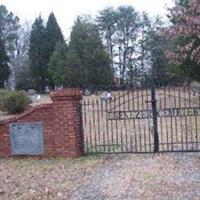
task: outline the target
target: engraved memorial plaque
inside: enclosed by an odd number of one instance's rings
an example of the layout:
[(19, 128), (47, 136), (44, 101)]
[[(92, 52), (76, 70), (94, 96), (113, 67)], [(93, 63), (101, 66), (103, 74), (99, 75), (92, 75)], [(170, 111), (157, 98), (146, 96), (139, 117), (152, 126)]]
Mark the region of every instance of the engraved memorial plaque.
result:
[(44, 154), (44, 150), (43, 131), (43, 127), (41, 122), (33, 122), (29, 123), (14, 123), (10, 124), (10, 135), (11, 151), (12, 155), (42, 155)]

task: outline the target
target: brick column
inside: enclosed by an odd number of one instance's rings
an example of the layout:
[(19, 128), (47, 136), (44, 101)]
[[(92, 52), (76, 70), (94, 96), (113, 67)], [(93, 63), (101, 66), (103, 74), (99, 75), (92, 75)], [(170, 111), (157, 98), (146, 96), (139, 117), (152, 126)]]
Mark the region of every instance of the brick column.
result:
[(80, 118), (81, 118), (80, 107), (80, 101), (82, 98), (82, 91), (78, 88), (70, 88), (68, 89), (61, 90), (59, 91), (51, 92), (50, 95), (52, 99), (53, 103), (53, 111), (54, 119), (52, 123), (54, 124), (54, 132), (56, 135), (54, 136), (55, 140), (55, 148), (56, 154), (57, 156), (68, 157), (77, 157), (82, 155), (83, 151), (82, 145), (83, 146), (81, 121)]

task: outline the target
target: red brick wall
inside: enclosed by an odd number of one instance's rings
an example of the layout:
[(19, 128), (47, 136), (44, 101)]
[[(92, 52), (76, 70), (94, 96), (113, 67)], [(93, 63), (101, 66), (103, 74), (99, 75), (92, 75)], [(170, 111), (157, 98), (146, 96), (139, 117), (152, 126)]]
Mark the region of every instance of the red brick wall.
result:
[(19, 122), (43, 122), (44, 146), (45, 152), (44, 157), (52, 157), (56, 156), (63, 157), (77, 157), (82, 155), (82, 138), (80, 117), (80, 112), (77, 110), (80, 105), (80, 101), (82, 97), (81, 90), (77, 88), (73, 89), (67, 89), (59, 91), (52, 92), (50, 95), (52, 99), (53, 103), (49, 104), (45, 104), (34, 107), (29, 110), (21, 115), (7, 120), (0, 121), (0, 157), (7, 157), (11, 156), (11, 149), (9, 135), (9, 124)]

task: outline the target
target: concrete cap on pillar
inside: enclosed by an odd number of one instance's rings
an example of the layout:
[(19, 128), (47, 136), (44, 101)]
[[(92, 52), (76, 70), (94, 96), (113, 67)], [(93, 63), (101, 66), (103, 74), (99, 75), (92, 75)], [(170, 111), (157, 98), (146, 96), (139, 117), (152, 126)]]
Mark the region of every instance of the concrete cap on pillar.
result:
[(53, 102), (61, 101), (72, 100), (80, 100), (82, 99), (82, 95), (83, 93), (81, 89), (82, 88), (68, 88), (60, 90), (59, 90), (51, 92), (50, 91), (50, 96)]

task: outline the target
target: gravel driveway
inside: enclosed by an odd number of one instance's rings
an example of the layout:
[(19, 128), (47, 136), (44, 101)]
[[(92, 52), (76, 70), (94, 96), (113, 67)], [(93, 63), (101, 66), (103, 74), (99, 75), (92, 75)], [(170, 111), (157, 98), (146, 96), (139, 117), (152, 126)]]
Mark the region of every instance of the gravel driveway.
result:
[(5, 200), (57, 199), (82, 200), (102, 200), (106, 199), (119, 200), (176, 200), (200, 200), (200, 153), (168, 153), (170, 154), (152, 155), (134, 155), (136, 154), (122, 155), (88, 156), (77, 159), (60, 159), (40, 160), (28, 159), (12, 160), (0, 159), (0, 199)]

